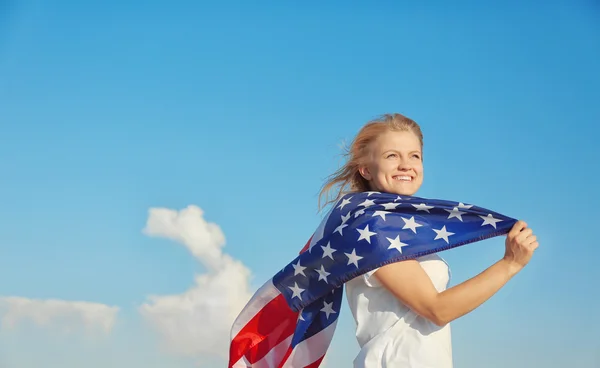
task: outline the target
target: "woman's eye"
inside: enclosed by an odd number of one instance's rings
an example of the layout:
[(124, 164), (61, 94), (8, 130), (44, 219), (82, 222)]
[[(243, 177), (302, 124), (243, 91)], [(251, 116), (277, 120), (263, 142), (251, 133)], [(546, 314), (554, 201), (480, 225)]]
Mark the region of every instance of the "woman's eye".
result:
[(397, 156), (397, 155), (393, 153), (391, 154), (390, 154), (386, 157), (389, 158), (393, 158)]

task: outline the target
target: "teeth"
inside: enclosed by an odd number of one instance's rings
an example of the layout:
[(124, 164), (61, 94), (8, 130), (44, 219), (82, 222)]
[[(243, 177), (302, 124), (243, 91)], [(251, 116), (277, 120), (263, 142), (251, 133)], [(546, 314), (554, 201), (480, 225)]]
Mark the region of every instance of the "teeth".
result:
[(409, 176), (395, 176), (394, 178), (395, 180), (404, 181), (411, 181), (411, 177)]

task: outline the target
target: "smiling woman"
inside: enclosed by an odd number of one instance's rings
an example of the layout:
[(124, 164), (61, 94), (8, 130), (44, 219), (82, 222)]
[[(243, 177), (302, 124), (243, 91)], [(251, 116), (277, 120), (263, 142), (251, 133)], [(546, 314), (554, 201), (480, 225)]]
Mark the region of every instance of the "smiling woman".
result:
[(377, 190), (394, 193), (399, 190), (406, 195), (411, 195), (417, 192), (423, 181), (422, 151), (423, 147), (423, 135), (419, 126), (416, 122), (400, 114), (386, 114), (379, 119), (371, 121), (365, 125), (357, 135), (346, 155), (347, 163), (331, 175), (321, 191), (321, 198), (330, 192), (336, 185), (340, 188), (335, 198), (339, 198), (343, 190), (349, 186), (352, 192), (362, 192), (372, 190)]
[(394, 193), (395, 192), (401, 192), (410, 195), (415, 194), (423, 182), (422, 148), (421, 143), (417, 136), (411, 131), (386, 131), (377, 137), (370, 152), (368, 163), (359, 167), (359, 172), (361, 176), (371, 183), (371, 188), (378, 191)]
[[(361, 349), (354, 361), (356, 368), (407, 367), (451, 368), (453, 364), (451, 336), (449, 322), (471, 311), (487, 300), (527, 264), (538, 244), (535, 237), (525, 223), (485, 208), (460, 202), (414, 197), (423, 182), (423, 139), (419, 126), (413, 121), (399, 114), (389, 114), (366, 124), (359, 132), (348, 150), (347, 161), (323, 186), (321, 198), (338, 186), (334, 204), (297, 257), (281, 269), (254, 294), (233, 323), (231, 337), (229, 367), (319, 367), (334, 333), (345, 287), (348, 303), (356, 323), (356, 336)], [(449, 265), (437, 254), (442, 251), (492, 237), (507, 234), (505, 256), (477, 276), (449, 289)]]
[[(424, 367), (449, 368), (453, 365), (450, 327), (449, 322), (473, 310), (487, 300), (527, 264), (538, 244), (534, 235), (524, 222), (518, 220), (507, 235), (505, 256), (478, 276), (451, 288), (447, 288), (450, 278), (449, 265), (436, 253), (430, 254), (385, 265), (354, 278), (345, 284), (347, 299), (356, 323), (356, 336), (361, 349), (354, 362), (354, 367)], [(417, 123), (401, 114), (388, 114), (366, 124), (358, 133), (347, 154), (348, 160), (325, 184), (321, 192), (321, 197), (329, 193), (334, 186), (339, 186), (338, 199), (345, 189), (351, 193), (375, 191), (403, 196), (413, 196), (423, 184), (423, 136)], [(448, 218), (461, 216), (461, 203), (451, 211)], [(418, 224), (411, 218), (402, 229), (410, 228), (415, 231)], [(454, 235), (443, 228), (436, 238)], [(428, 212), (431, 207), (415, 205), (419, 209)], [(407, 245), (397, 241), (395, 245), (399, 247)]]

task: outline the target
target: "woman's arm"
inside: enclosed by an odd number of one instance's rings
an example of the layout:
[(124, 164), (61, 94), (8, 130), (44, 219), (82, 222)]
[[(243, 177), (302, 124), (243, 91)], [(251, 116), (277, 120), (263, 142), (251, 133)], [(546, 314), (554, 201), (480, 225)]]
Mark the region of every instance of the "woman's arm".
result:
[(534, 251), (538, 246), (536, 238), (524, 222), (518, 221), (507, 235), (505, 256), (500, 260), (478, 275), (462, 283), (440, 293), (436, 290), (428, 276), (416, 260), (410, 260), (394, 263), (382, 267), (374, 274), (381, 283), (385, 287), (403, 303), (420, 315), (428, 319), (437, 325), (442, 326), (472, 311), (491, 297), (528, 263)]

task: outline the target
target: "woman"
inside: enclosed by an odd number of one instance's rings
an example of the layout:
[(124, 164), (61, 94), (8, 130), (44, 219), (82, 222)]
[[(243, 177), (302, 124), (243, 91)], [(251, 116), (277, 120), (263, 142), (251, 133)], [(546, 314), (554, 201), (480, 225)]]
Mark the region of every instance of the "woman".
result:
[[(354, 367), (404, 367), (441, 368), (452, 367), (452, 356), (450, 322), (475, 309), (492, 296), (528, 263), (538, 244), (536, 237), (526, 223), (518, 221), (506, 237), (504, 257), (476, 276), (451, 288), (447, 288), (450, 277), (448, 265), (436, 254), (389, 264), (357, 277), (346, 283), (346, 296), (357, 325), (356, 334), (361, 350), (354, 362)], [(423, 183), (423, 138), (419, 125), (412, 120), (399, 114), (388, 114), (364, 126), (356, 137), (349, 150), (347, 163), (326, 182), (320, 195), (326, 194), (335, 186), (339, 186), (340, 193), (348, 186), (352, 192), (376, 191), (408, 196), (414, 195)]]

